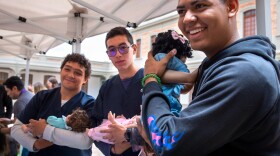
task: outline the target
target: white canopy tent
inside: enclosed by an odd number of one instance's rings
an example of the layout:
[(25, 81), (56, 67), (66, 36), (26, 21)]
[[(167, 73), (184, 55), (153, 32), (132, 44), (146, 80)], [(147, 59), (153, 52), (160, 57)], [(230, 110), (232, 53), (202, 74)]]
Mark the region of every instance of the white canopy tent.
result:
[[(25, 85), (28, 84), (29, 61), (34, 53), (40, 53), (45, 54), (51, 48), (61, 43), (66, 42), (73, 45), (72, 52), (76, 52), (80, 53), (81, 43), (85, 38), (104, 33), (117, 26), (123, 26), (135, 28), (141, 23), (146, 20), (161, 16), (175, 10), (177, 4), (177, 0), (71, 0), (8, 0), (10, 1), (0, 0), (0, 52), (8, 53), (20, 57), (27, 59)], [(40, 36), (41, 40), (38, 42), (46, 41), (44, 46), (33, 44), (38, 41), (35, 41), (33, 36)], [(14, 44), (15, 47), (6, 45), (8, 41), (9, 44)], [(13, 31), (12, 34), (8, 34), (6, 30)], [(16, 44), (11, 41), (22, 41)], [(16, 39), (15, 31), (19, 37)], [(9, 40), (12, 35), (13, 39)]]
[(52, 36), (61, 41), (77, 45), (74, 49), (74, 52), (79, 52), (79, 45), (83, 39), (92, 36), (106, 32), (112, 28), (118, 26), (125, 26), (135, 28), (142, 22), (145, 20), (160, 16), (175, 10), (177, 4), (177, 0), (112, 0), (74, 0), (70, 1), (66, 0), (11, 0), (8, 2), (4, 0), (0, 0), (0, 29), (39, 34), (44, 34)]
[(22, 59), (26, 60), (26, 64), (25, 83), (26, 85), (28, 81), (29, 71), (29, 66), (31, 57), (35, 54), (44, 54), (50, 49), (62, 43), (62, 41), (57, 40), (54, 38), (46, 35), (40, 34), (34, 34), (26, 33), (20, 32), (22, 33), (11, 31), (1, 30), (0, 40), (0, 53), (1, 55), (5, 55), (9, 54)]
[[(0, 53), (7, 53), (24, 58), (27, 60), (26, 72), (28, 68), (29, 61), (34, 53), (46, 53), (51, 48), (61, 43), (66, 42), (73, 45), (72, 52), (80, 52), (81, 43), (85, 38), (104, 33), (116, 26), (123, 26), (135, 28), (141, 23), (146, 20), (161, 16), (170, 12), (175, 11), (178, 1), (179, 0), (8, 0), (10, 1), (0, 0)], [(256, 0), (257, 12), (257, 22), (258, 34), (267, 35), (265, 36), (271, 37), (270, 22), (269, 18), (270, 12), (269, 8), (270, 0)], [(40, 36), (39, 42), (35, 41), (32, 36)], [(7, 43), (12, 44), (18, 48), (7, 46)], [(21, 41), (21, 45), (12, 43), (16, 41)], [(5, 30), (14, 31), (11, 35)], [(25, 81), (28, 81), (28, 74), (26, 73)], [(16, 39), (15, 31), (18, 35), (18, 39)]]

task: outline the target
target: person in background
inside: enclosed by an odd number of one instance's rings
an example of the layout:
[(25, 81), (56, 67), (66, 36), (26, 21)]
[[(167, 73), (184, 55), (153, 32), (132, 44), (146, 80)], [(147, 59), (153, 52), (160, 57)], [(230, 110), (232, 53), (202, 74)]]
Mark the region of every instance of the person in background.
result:
[(47, 89), (51, 89), (55, 88), (59, 86), (59, 84), (56, 78), (54, 77), (49, 77), (46, 83), (46, 85)]
[[(12, 115), (13, 107), (12, 99), (8, 96), (3, 85), (0, 85), (0, 128), (6, 128), (10, 120)], [(8, 147), (9, 147), (6, 140), (6, 135), (2, 133), (1, 133), (0, 134), (0, 155), (3, 154), (7, 153), (9, 152)], [(6, 123), (7, 121), (8, 123)], [(0, 133), (1, 131), (0, 129)]]
[(0, 85), (0, 118), (8, 118), (10, 119), (12, 117), (13, 105), (12, 99), (8, 96), (6, 91), (3, 85)]
[(155, 61), (150, 52), (145, 64), (145, 75), (152, 73), (158, 77), (150, 77), (145, 80), (145, 86), (143, 89), (143, 100), (142, 119), (144, 130), (151, 145), (157, 155), (201, 155), (224, 155), (228, 156), (239, 155), (262, 155), (268, 156), (279, 155), (280, 151), (280, 82), (279, 62), (273, 59), (273, 54), (275, 51), (275, 47), (266, 36), (252, 36), (240, 39), (238, 31), (236, 15), (239, 7), (239, 0), (205, 0), (201, 1), (187, 0), (179, 0), (177, 10), (179, 17), (178, 25), (183, 34), (188, 38), (193, 49), (202, 51), (207, 55), (199, 68), (198, 77), (194, 88), (193, 99), (189, 106), (181, 111), (178, 117), (174, 116), (170, 111), (169, 103), (166, 97), (162, 92), (158, 79), (163, 76), (167, 62), (171, 58), (176, 54), (176, 50), (167, 54), (165, 58), (160, 61)]
[[(91, 148), (92, 142), (86, 133), (78, 133), (60, 128), (56, 128), (45, 123), (47, 118), (52, 115), (57, 117), (66, 116), (72, 113), (73, 110), (79, 107), (87, 112), (88, 116), (91, 116), (93, 106), (95, 99), (81, 90), (83, 84), (87, 82), (91, 74), (91, 65), (88, 59), (87, 60), (83, 54), (73, 53), (67, 55), (63, 61), (60, 68), (61, 86), (50, 90), (44, 90), (37, 93), (27, 105), (16, 121), (12, 129), (12, 135), (18, 142), (29, 150), (31, 154), (42, 156), (49, 156), (53, 155), (66, 156), (92, 156)], [(41, 138), (35, 138), (28, 134), (23, 132), (21, 128), (23, 124), (30, 124), (31, 131), (34, 136), (44, 136)]]
[[(33, 96), (33, 94), (25, 89), (22, 80), (17, 76), (13, 76), (9, 78), (3, 83), (8, 96), (12, 99), (16, 99), (15, 103), (14, 104), (13, 111), (14, 115), (14, 119), (10, 119), (6, 120), (7, 122), (7, 124), (11, 124), (15, 122), (15, 121), (26, 106)], [(6, 128), (8, 129), (1, 129), (2, 134), (3, 133), (10, 134), (10, 128)]]
[[(33, 93), (30, 92), (25, 89), (22, 80), (17, 76), (11, 76), (13, 77), (9, 77), (3, 84), (7, 93), (8, 96), (13, 99), (17, 99), (16, 100), (14, 104), (13, 111), (14, 115), (14, 119), (10, 119), (6, 118), (5, 117), (7, 124), (12, 124), (15, 122), (19, 115), (21, 113), (33, 96)], [(14, 139), (10, 137), (10, 154), (13, 155), (17, 155), (18, 151), (18, 144)], [(2, 128), (0, 131), (2, 133), (10, 135), (11, 131), (11, 128), (9, 127), (5, 127), (7, 128)]]
[(42, 90), (47, 90), (47, 89), (41, 82), (37, 82), (33, 84), (34, 90), (34, 92), (35, 94)]
[(28, 91), (34, 94), (34, 89), (32, 85), (33, 84), (29, 84), (27, 88)]

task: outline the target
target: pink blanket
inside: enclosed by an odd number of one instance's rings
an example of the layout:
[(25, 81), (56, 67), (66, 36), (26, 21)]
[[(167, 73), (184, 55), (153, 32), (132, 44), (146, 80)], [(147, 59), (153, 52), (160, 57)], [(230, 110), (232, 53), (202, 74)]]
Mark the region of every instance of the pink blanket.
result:
[[(96, 141), (101, 141), (109, 144), (113, 144), (115, 143), (108, 141), (110, 140), (104, 139), (102, 138), (107, 134), (105, 133), (100, 133), (101, 129), (102, 130), (108, 129), (108, 125), (112, 124), (111, 123), (109, 120), (105, 119), (104, 119), (101, 125), (97, 127), (93, 128), (91, 128), (88, 132), (88, 136), (92, 138), (92, 139)], [(123, 125), (127, 126), (128, 125), (134, 124), (136, 123), (135, 118), (129, 119), (124, 118), (126, 117), (119, 117), (115, 118), (115, 120)]]

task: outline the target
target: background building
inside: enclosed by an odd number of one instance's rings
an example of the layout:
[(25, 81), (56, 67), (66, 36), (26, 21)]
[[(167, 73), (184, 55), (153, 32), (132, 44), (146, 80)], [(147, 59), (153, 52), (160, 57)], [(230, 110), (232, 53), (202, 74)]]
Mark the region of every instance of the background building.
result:
[[(136, 63), (142, 68), (147, 57), (147, 53), (151, 48), (152, 43), (159, 32), (167, 31), (169, 29), (173, 29), (180, 33), (180, 31), (177, 26), (178, 16), (176, 12), (170, 14), (160, 18), (146, 22), (135, 29), (130, 30), (133, 35), (135, 42), (138, 46), (138, 49), (135, 58)], [(29, 84), (32, 84), (36, 82), (40, 82), (45, 83), (49, 76), (55, 76), (59, 81), (60, 77), (59, 72), (61, 63), (64, 58), (58, 57), (53, 57), (42, 55), (36, 55), (30, 59), (30, 69)], [(237, 15), (239, 33), (241, 37), (256, 35), (256, 0), (239, 0), (240, 6), (238, 16)], [(103, 81), (116, 74), (117, 72), (113, 65), (109, 62), (91, 61), (92, 67), (92, 74), (88, 84), (84, 85), (84, 90), (95, 97), (97, 96), (100, 87)], [(26, 67), (26, 60), (14, 56), (9, 54), (0, 53), (0, 83), (1, 83), (11, 76), (16, 75), (21, 76), (24, 80)], [(277, 47), (277, 53), (276, 58), (280, 60), (280, 19), (280, 0), (270, 0), (271, 20), (271, 34), (272, 32), (271, 40)], [(186, 63), (191, 71), (197, 68), (205, 57), (204, 53), (197, 51), (193, 52), (194, 58), (188, 59)], [(181, 97), (181, 102), (186, 105), (189, 103), (189, 95), (185, 95)], [(95, 53), (105, 53), (102, 51), (98, 51)]]

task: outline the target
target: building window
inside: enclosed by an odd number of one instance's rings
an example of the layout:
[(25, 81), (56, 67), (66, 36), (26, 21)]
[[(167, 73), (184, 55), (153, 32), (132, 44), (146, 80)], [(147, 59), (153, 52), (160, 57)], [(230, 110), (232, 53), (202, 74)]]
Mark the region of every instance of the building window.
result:
[(255, 35), (256, 35), (256, 11), (257, 10), (254, 9), (244, 12), (244, 37)]
[[(32, 85), (33, 83), (33, 75), (31, 74), (29, 74), (29, 77), (28, 84)], [(23, 82), (25, 86), (25, 74), (21, 74), (20, 77), (21, 75), (21, 79)]]
[(136, 58), (140, 58), (141, 56), (141, 39), (137, 39), (136, 41), (137, 49), (136, 54)]
[(152, 50), (152, 45), (155, 41), (156, 37), (156, 35), (152, 35), (151, 38), (151, 48)]
[(3, 83), (8, 77), (8, 73), (2, 72), (0, 72), (0, 84), (4, 84)]

